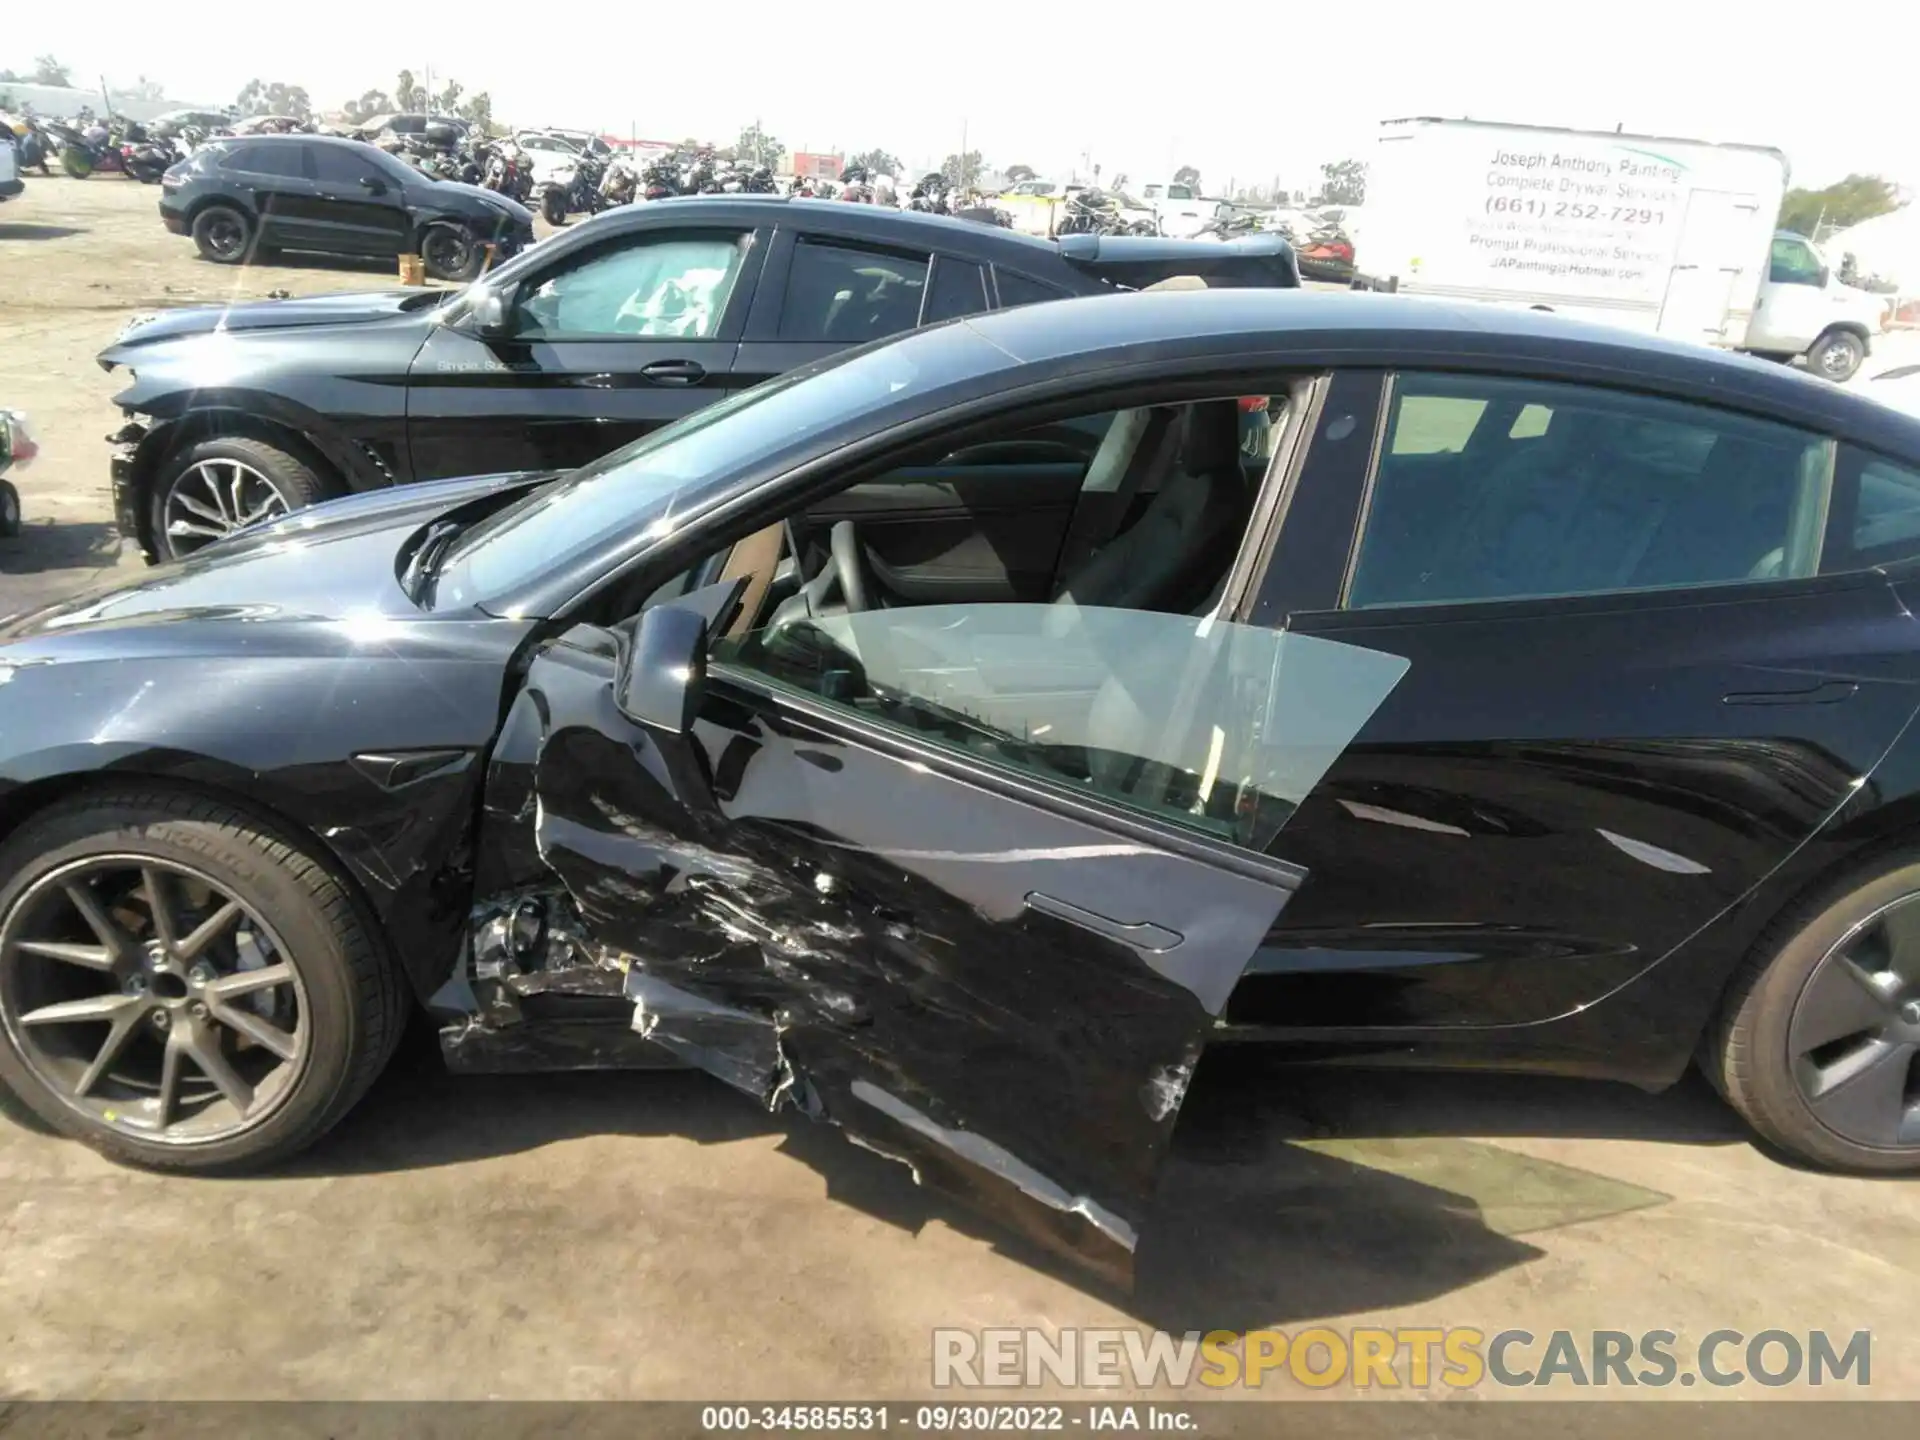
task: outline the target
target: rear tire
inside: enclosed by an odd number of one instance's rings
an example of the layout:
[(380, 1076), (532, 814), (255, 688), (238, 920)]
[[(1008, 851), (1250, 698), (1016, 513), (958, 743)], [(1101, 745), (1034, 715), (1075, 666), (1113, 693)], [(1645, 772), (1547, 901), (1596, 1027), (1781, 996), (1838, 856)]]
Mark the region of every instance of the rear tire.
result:
[(426, 228), (421, 235), (418, 248), (428, 275), (439, 280), (463, 282), (473, 279), (480, 273), (484, 260), (484, 247), (465, 230), (453, 224), (437, 223)]
[(1856, 374), (1867, 356), (1867, 345), (1861, 338), (1850, 331), (1830, 330), (1821, 336), (1807, 352), (1807, 366), (1812, 373), (1835, 383), (1844, 383)]
[(22, 510), (18, 490), (12, 483), (0, 479), (0, 538), (13, 538), (19, 536), (22, 526)]
[(60, 157), (63, 170), (71, 178), (82, 180), (89, 178), (95, 169), (92, 157), (76, 147), (64, 147)]
[(541, 208), (543, 216), (549, 225), (556, 227), (565, 226), (568, 213), (565, 196), (558, 188), (550, 187), (541, 196)]
[(232, 206), (217, 204), (208, 206), (196, 214), (191, 226), (191, 233), (201, 256), (212, 263), (228, 265), (244, 263), (249, 256), (254, 228), (247, 216)]
[(1764, 1139), (1800, 1159), (1825, 1167), (1874, 1174), (1920, 1173), (1920, 923), (1920, 853), (1908, 851), (1860, 868), (1774, 922), (1737, 975), (1702, 1049), (1702, 1062), (1714, 1084)]
[(263, 441), (240, 437), (217, 437), (194, 444), (161, 464), (149, 492), (150, 521), (156, 554), (162, 562), (180, 558), (250, 526), (309, 506), (339, 493), (336, 487), (299, 457)]
[[(398, 974), (373, 940), (342, 885), (299, 846), (250, 817), (211, 799), (161, 790), (131, 789), (83, 797), (29, 820), (0, 853), (0, 1051), (0, 1081), (45, 1124), (123, 1163), (184, 1172), (229, 1173), (269, 1165), (309, 1146), (351, 1110), (386, 1064), (403, 1029), (406, 1002)], [(26, 984), (50, 963), (25, 950), (63, 905), (49, 877), (74, 875), (91, 890), (88, 867), (160, 866), (175, 906), (190, 898), (181, 874), (203, 877), (210, 895), (230, 897), (250, 931), (255, 961), (291, 969), (279, 990), (297, 997), (293, 1031), (299, 1050), (267, 1076), (233, 1123), (196, 1130), (182, 1102), (171, 1117), (141, 1093), (143, 1070), (175, 1031), (191, 1026), (231, 1076), (245, 1066), (257, 1077), (267, 1054), (242, 1043), (243, 1031), (188, 1017), (183, 997), (171, 1028), (143, 1018), (106, 1073), (90, 1087), (47, 1053), (68, 1045), (83, 1059), (111, 1042), (104, 1034), (46, 1037), (87, 1025), (21, 1024), (26, 1007), (45, 1003)], [(138, 993), (155, 1010), (167, 1008), (156, 957), (153, 982), (52, 962), (57, 983), (74, 970), (76, 987), (101, 991), (108, 999)], [(200, 962), (214, 980), (244, 975), (246, 962), (213, 944)], [(286, 1019), (264, 1025), (237, 993), (223, 1003), (228, 1011), (247, 1008), (240, 1022), (270, 1036)], [(106, 912), (112, 925), (140, 924), (140, 906), (131, 896)], [(204, 1092), (215, 1071), (175, 1081)], [(131, 971), (146, 972), (144, 951), (130, 947)]]

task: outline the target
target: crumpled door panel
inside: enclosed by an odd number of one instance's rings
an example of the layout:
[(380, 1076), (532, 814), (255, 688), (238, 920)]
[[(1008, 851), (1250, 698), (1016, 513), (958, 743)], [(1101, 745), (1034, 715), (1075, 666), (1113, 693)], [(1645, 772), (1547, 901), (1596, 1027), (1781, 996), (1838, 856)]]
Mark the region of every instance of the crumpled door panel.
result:
[[(602, 967), (623, 971), (638, 1033), (775, 1109), (790, 1106), (843, 1127), (853, 1140), (908, 1163), (920, 1178), (1121, 1285), (1130, 1282), (1132, 1253), (1195, 1062), (1232, 989), (1302, 875), (1283, 863), (1175, 840), (1151, 826), (1039, 803), (993, 772), (926, 763), (909, 745), (713, 680), (695, 735), (709, 763), (719, 813), (684, 803), (657, 748), (614, 707), (611, 661), (559, 641), (536, 659), (495, 758), (494, 794), (531, 790), (536, 853), (577, 911), (576, 939)], [(1399, 675), (1400, 665), (1351, 725), (1349, 737)]]

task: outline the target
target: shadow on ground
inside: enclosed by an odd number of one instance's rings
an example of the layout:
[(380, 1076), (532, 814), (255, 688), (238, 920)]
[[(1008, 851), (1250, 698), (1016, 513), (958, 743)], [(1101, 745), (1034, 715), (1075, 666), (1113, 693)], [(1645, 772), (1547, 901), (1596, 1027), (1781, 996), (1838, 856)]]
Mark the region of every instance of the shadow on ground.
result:
[(32, 241), (57, 239), (89, 232), (83, 227), (67, 226), (38, 222), (0, 222), (0, 241)]
[[(120, 554), (121, 538), (114, 524), (102, 522), (57, 523), (53, 522), (28, 522), (17, 536), (0, 540), (0, 577), (61, 571), (96, 570), (116, 565)], [(72, 590), (85, 583), (86, 576), (65, 577), (65, 589)]]
[(440, 1070), (427, 1037), (420, 1035), (357, 1111), (326, 1142), (288, 1167), (289, 1175), (361, 1173), (461, 1163), (592, 1134), (675, 1135), (709, 1145), (779, 1134), (782, 1151), (822, 1174), (830, 1198), (912, 1233), (936, 1219), (1169, 1330), (1250, 1329), (1316, 1316), (1417, 1305), (1542, 1255), (1524, 1236), (1665, 1202), (1653, 1191), (1460, 1136), (1604, 1136), (1687, 1144), (1742, 1143), (1745, 1133), (1706, 1088), (1688, 1083), (1662, 1097), (1600, 1084), (1530, 1078), (1293, 1071), (1236, 1058), (1202, 1069), (1187, 1102), (1155, 1208), (1143, 1233), (1132, 1296), (1102, 1292), (1082, 1275), (914, 1183), (906, 1168), (855, 1146), (829, 1127), (767, 1114), (703, 1075), (683, 1071), (453, 1078)]

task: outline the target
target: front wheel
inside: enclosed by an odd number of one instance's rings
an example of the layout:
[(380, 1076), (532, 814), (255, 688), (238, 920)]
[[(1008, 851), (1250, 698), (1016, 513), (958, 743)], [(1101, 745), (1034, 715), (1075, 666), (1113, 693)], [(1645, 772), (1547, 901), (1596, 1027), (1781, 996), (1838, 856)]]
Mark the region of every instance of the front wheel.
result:
[(18, 490), (11, 482), (0, 480), (0, 538), (13, 538), (19, 535), (22, 527), (22, 509)]
[(338, 881), (301, 848), (244, 814), (212, 800), (174, 792), (131, 789), (83, 797), (31, 820), (0, 851), (0, 1079), (43, 1122), (122, 1162), (182, 1171), (229, 1172), (267, 1165), (306, 1147), (336, 1123), (364, 1093), (392, 1052), (404, 1020), (402, 987)]
[(1834, 330), (1824, 333), (1807, 352), (1807, 367), (1815, 374), (1835, 383), (1844, 383), (1856, 374), (1868, 354), (1866, 343), (1857, 335), (1848, 331)]
[(1868, 1173), (1920, 1173), (1920, 855), (1909, 851), (1855, 872), (1775, 924), (1736, 978), (1702, 1056), (1710, 1079), (1764, 1138), (1795, 1156), (1819, 1165)]
[(151, 522), (155, 551), (162, 561), (179, 559), (221, 539), (330, 497), (332, 490), (309, 465), (284, 450), (251, 438), (221, 437), (199, 442), (163, 463), (151, 494)]
[(543, 216), (549, 225), (559, 227), (565, 224), (568, 212), (565, 194), (556, 187), (549, 187), (541, 196), (541, 208)]

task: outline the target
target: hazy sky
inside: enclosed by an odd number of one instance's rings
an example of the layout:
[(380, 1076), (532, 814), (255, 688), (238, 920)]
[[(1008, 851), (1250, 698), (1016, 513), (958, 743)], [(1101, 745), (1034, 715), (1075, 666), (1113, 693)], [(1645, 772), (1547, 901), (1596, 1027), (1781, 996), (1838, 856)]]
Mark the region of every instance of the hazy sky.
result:
[(1434, 114), (1769, 144), (1789, 153), (1796, 183), (1822, 184), (1858, 168), (1920, 185), (1920, 117), (1913, 67), (1920, 59), (1920, 5), (1732, 4), (1703, 0), (1506, 3), (1502, 0), (1357, 0), (1329, 5), (961, 0), (891, 4), (837, 0), (668, 5), (633, 0), (425, 8), (400, 1), (100, 3), (74, 10), (47, 4), (9, 6), (0, 29), (0, 66), (21, 69), (49, 50), (87, 81), (149, 75), (186, 100), (229, 102), (250, 77), (299, 83), (327, 110), (373, 85), (388, 90), (401, 66), (491, 92), (496, 116), (518, 123), (588, 126), (664, 140), (691, 134), (726, 144), (755, 117), (791, 148), (889, 149), (914, 166), (969, 144), (990, 162), (1063, 172), (1090, 153), (1110, 177), (1199, 165), (1209, 189), (1276, 177), (1304, 186), (1323, 161), (1368, 151), (1379, 119)]

